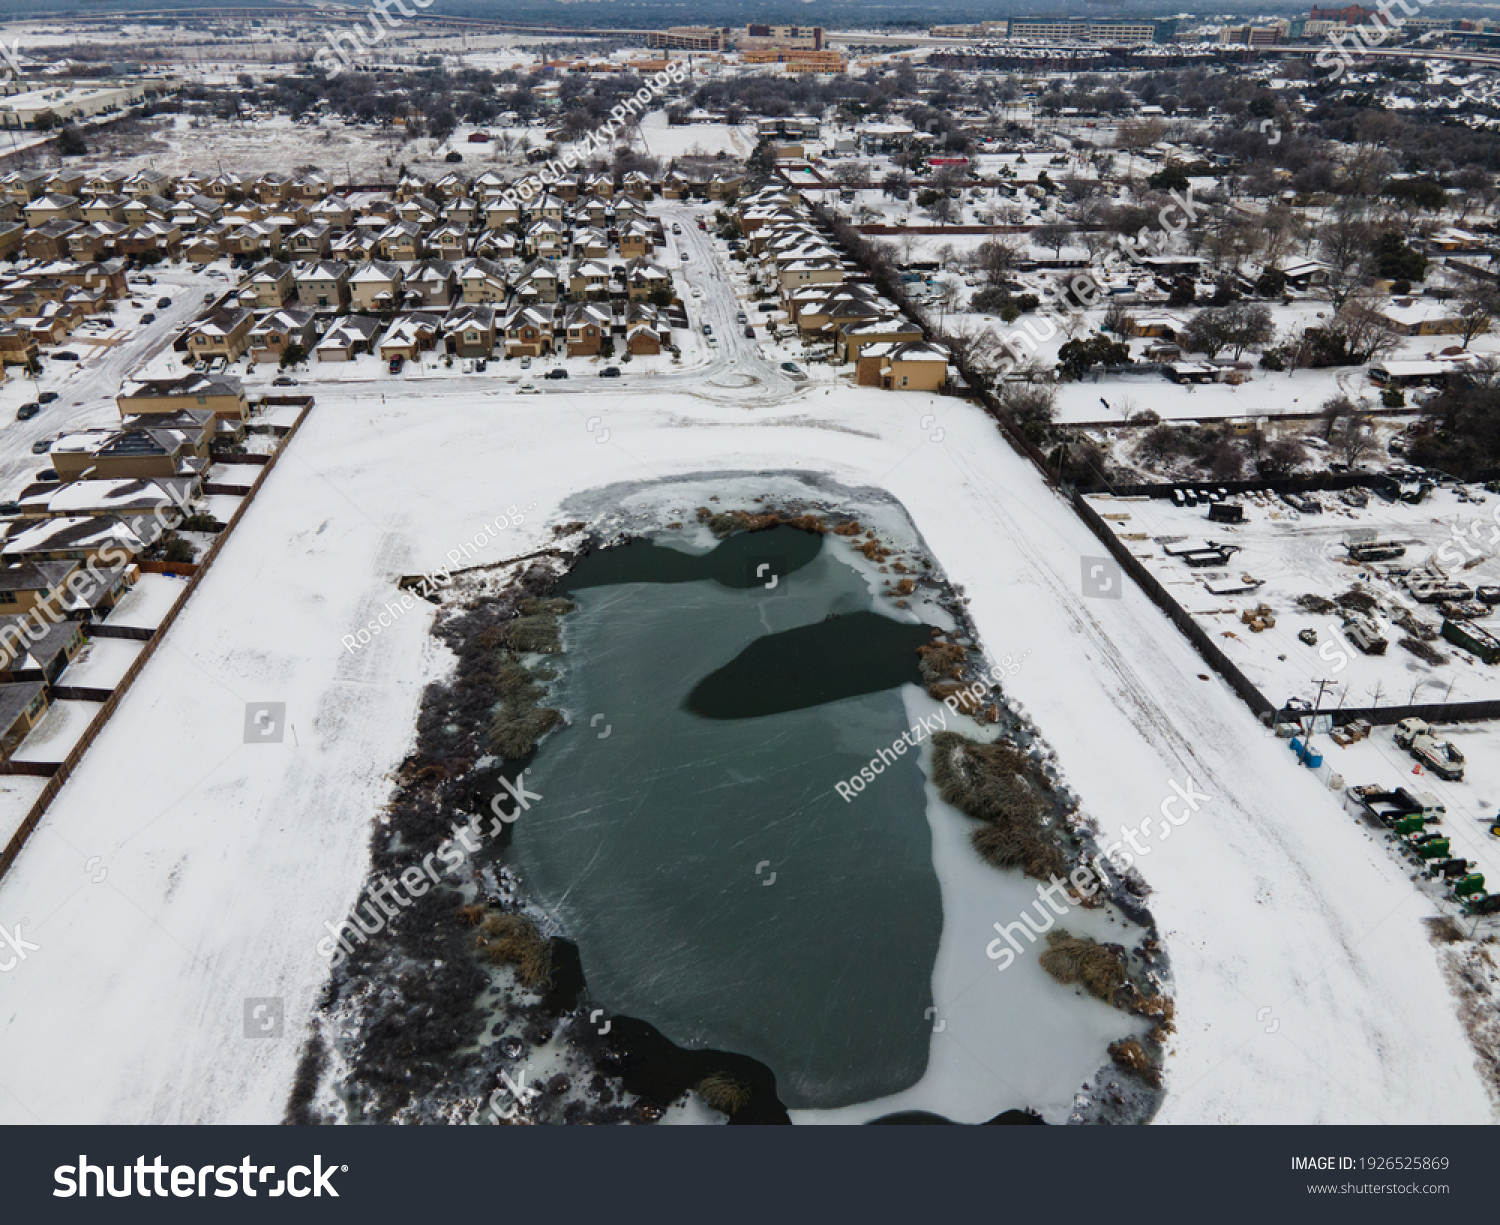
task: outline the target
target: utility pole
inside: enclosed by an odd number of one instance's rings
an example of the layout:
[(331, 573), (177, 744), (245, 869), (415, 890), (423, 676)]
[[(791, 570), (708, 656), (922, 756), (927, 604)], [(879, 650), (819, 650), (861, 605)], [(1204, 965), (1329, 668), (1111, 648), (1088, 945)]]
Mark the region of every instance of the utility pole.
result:
[(1319, 684), (1318, 694), (1315, 700), (1312, 715), (1308, 722), (1304, 747), (1306, 752), (1311, 753), (1312, 738), (1321, 704), (1321, 699), (1325, 688), (1337, 684), (1332, 679), (1320, 679)]

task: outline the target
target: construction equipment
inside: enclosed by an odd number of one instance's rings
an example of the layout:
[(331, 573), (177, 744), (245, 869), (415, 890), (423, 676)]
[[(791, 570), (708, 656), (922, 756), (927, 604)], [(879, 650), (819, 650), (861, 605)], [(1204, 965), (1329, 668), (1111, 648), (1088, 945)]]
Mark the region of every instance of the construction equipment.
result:
[(1485, 876), (1481, 873), (1472, 873), (1455, 881), (1452, 886), (1452, 892), (1455, 898), (1463, 899), (1482, 895), (1485, 891)]
[(1412, 742), (1408, 752), (1416, 761), (1447, 781), (1462, 781), (1465, 770), (1465, 757), (1451, 742), (1440, 740), (1431, 735), (1418, 735)]
[(1426, 721), (1419, 718), (1411, 717), (1403, 720), (1396, 724), (1394, 735), (1395, 744), (1400, 748), (1409, 750), (1417, 735), (1431, 735), (1431, 726)]

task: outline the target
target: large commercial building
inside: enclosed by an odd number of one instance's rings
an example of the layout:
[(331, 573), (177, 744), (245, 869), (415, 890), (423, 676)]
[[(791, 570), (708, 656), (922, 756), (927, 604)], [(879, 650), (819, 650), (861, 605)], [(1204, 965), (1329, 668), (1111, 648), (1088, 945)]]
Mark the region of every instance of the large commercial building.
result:
[(149, 88), (162, 89), (164, 83), (144, 81), (84, 87), (57, 86), (25, 90), (0, 98), (0, 128), (35, 128), (38, 117), (49, 114), (58, 122), (123, 110), (143, 99)]
[(652, 31), (647, 34), (648, 47), (715, 52), (727, 49), (730, 41), (730, 29), (702, 26), (673, 26), (664, 31)]
[(1177, 24), (1176, 18), (1102, 18), (1048, 17), (1014, 17), (1006, 21), (983, 22), (981, 27), (983, 36), (1037, 41), (1103, 45), (1138, 45), (1154, 43), (1169, 43), (1175, 40)]
[(824, 47), (824, 29), (820, 27), (810, 27), (791, 25), (775, 25), (749, 24), (737, 41), (741, 49), (797, 51), (822, 51)]

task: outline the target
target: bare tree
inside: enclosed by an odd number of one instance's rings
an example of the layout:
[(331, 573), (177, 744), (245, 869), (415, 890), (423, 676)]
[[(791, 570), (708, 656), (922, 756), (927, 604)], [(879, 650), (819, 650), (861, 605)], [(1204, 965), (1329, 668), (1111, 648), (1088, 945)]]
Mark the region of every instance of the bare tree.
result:
[(1328, 276), (1326, 288), (1334, 308), (1339, 310), (1351, 296), (1371, 278), (1371, 254), (1374, 244), (1373, 228), (1361, 213), (1351, 207), (1344, 206), (1338, 209), (1333, 217), (1316, 231), (1320, 257), (1327, 268)]
[(1040, 246), (1051, 249), (1059, 256), (1062, 248), (1067, 245), (1073, 236), (1074, 230), (1072, 226), (1063, 222), (1050, 222), (1035, 227), (1030, 234), (1031, 241)]
[(1480, 282), (1475, 282), (1466, 289), (1461, 297), (1457, 314), (1459, 333), (1462, 337), (1462, 348), (1466, 349), (1475, 337), (1489, 330), (1492, 321), (1496, 314), (1500, 314), (1500, 292), (1490, 285)]
[(1374, 450), (1374, 442), (1368, 419), (1357, 412), (1342, 418), (1331, 441), (1343, 462), (1351, 469)]

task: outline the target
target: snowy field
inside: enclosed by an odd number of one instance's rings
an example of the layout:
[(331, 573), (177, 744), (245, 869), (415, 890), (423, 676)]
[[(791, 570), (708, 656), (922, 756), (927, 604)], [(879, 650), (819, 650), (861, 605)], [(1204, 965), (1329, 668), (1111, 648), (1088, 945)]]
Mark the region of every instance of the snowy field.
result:
[[(1244, 524), (1209, 523), (1205, 507), (1180, 508), (1165, 499), (1095, 497), (1092, 504), (1170, 593), (1218, 643), (1221, 649), (1273, 703), (1316, 697), (1319, 679), (1332, 680), (1323, 706), (1362, 706), (1493, 699), (1500, 696), (1500, 675), (1470, 654), (1442, 640), (1433, 643), (1447, 661), (1433, 666), (1397, 644), (1406, 632), (1391, 622), (1388, 613), (1403, 607), (1436, 630), (1443, 620), (1435, 605), (1422, 605), (1385, 571), (1423, 565), (1458, 532), (1469, 535), (1471, 553), (1458, 545), (1447, 554), (1469, 563), (1468, 568), (1436, 563), (1467, 586), (1500, 585), (1500, 561), (1488, 540), (1500, 534), (1495, 518), (1497, 496), (1464, 487), (1471, 502), (1460, 501), (1453, 487), (1438, 487), (1420, 504), (1388, 503), (1371, 493), (1366, 508), (1349, 507), (1334, 494), (1311, 495), (1326, 509), (1319, 515), (1303, 515), (1272, 494), (1243, 496)], [(1332, 599), (1357, 581), (1384, 606), (1376, 622), (1390, 643), (1385, 655), (1368, 655), (1334, 638), (1342, 618), (1297, 607), (1296, 598), (1309, 593)], [(1224, 568), (1198, 569), (1165, 554), (1163, 544), (1201, 539), (1241, 548)], [(1344, 547), (1345, 532), (1372, 531), (1380, 541), (1405, 544), (1406, 555), (1388, 563), (1352, 564)], [(1275, 613), (1276, 624), (1257, 634), (1241, 621), (1241, 612), (1264, 603)], [(1249, 594), (1217, 595), (1209, 587), (1248, 576), (1265, 584)], [(1311, 646), (1296, 637), (1304, 629), (1316, 630), (1318, 642)], [(1492, 618), (1477, 623), (1500, 633)]]
[[(1080, 600), (1079, 560), (1099, 547), (976, 411), (958, 401), (837, 389), (699, 387), (645, 386), (609, 409), (610, 440), (601, 446), (582, 428), (589, 397), (560, 392), (477, 401), (458, 392), (391, 404), (330, 386), (150, 666), (0, 887), (0, 918), (45, 915), (34, 934), (43, 951), (0, 982), (0, 1030), (9, 1049), (39, 1052), (6, 1067), (0, 1119), (273, 1122), (279, 1118), (324, 964), (314, 950), (325, 923), (345, 915), (364, 875), (370, 825), (409, 742), (420, 687), (447, 667), (420, 606), (354, 655), (339, 640), (394, 598), (396, 576), (428, 570), (511, 503), (526, 522), (485, 561), (543, 546), (565, 497), (612, 482), (718, 469), (803, 469), (889, 490), (904, 504), (951, 577), (965, 587), (990, 654), (1032, 652), (1009, 687), (1059, 753), (1066, 778), (1107, 832), (1157, 812), (1172, 780), (1190, 780), (1213, 800), (1141, 862), (1176, 978), (1179, 1032), (1168, 1062), (1164, 1122), (1488, 1121), (1492, 1110), (1419, 919), (1433, 911), (1382, 848), (1371, 845), (1326, 790), (1262, 730), (1145, 599)], [(246, 703), (285, 702), (288, 727), (278, 744), (245, 743)], [(977, 967), (1003, 914), (978, 913), (943, 938)], [(244, 1038), (246, 999), (285, 1000), (284, 1039)], [(98, 853), (110, 869), (106, 885), (78, 890), (84, 860)], [(941, 443), (920, 422), (929, 412), (942, 424)]]

